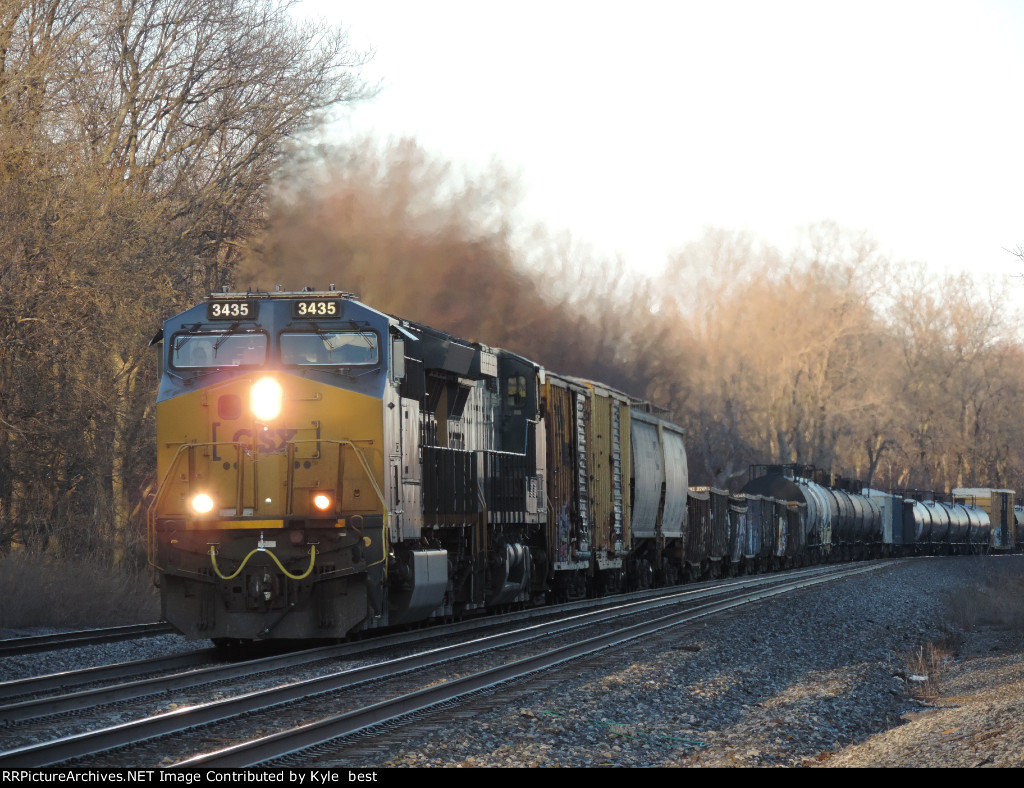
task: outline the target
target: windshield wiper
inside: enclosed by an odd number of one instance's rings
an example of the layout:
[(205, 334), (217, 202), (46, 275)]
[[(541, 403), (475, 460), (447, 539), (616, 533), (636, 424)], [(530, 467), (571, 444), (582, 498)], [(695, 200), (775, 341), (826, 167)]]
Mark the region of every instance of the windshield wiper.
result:
[(311, 321), (310, 324), (318, 336), (323, 342), (328, 351), (335, 350), (336, 348), (330, 336), (324, 330), (320, 328), (316, 322)]
[(217, 351), (221, 345), (228, 337), (232, 335), (235, 330), (240, 324), (240, 320), (239, 322), (235, 322), (228, 328), (226, 333), (213, 344), (213, 354), (216, 358)]

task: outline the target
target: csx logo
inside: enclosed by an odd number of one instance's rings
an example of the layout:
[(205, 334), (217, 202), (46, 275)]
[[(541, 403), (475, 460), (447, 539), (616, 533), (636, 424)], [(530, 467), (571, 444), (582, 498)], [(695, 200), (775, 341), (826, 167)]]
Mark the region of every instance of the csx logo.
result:
[[(298, 433), (298, 429), (281, 428), (265, 430), (256, 430), (254, 440), (254, 430), (247, 428), (242, 428), (235, 431), (230, 440), (234, 443), (238, 443), (257, 450), (261, 453), (282, 453), (286, 451), (287, 445)], [(219, 428), (223, 425), (219, 422), (212, 422), (212, 439), (215, 444), (225, 439), (218, 435)], [(219, 451), (214, 455), (214, 460), (220, 460)]]
[(286, 451), (287, 443), (293, 439), (298, 431), (294, 429), (280, 428), (256, 432), (256, 441), (253, 440), (253, 431), (249, 429), (241, 429), (235, 432), (232, 438), (232, 442), (254, 445), (261, 453), (277, 453)]

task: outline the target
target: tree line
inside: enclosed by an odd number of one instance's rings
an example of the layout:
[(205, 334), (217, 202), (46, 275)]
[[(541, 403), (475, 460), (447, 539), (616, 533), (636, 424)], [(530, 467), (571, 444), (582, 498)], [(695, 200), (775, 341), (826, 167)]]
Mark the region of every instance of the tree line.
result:
[(409, 140), (313, 145), (311, 134), (332, 110), (353, 106), (373, 93), (359, 75), (365, 55), (352, 50), (343, 30), (297, 20), (289, 3), (250, 0), (0, 0), (0, 550), (93, 552), (138, 563), (147, 503), (155, 485), (153, 406), (157, 380), (150, 340), (163, 320), (223, 285), (237, 289), (337, 285), (377, 308), (525, 355), (559, 372), (596, 379), (669, 409), (687, 429), (692, 482), (737, 488), (753, 462), (811, 463), (885, 488), (1024, 487), (1021, 468), (1024, 349), (1008, 306), (1009, 280), (986, 289), (967, 276), (937, 280), (923, 268), (888, 259), (869, 236), (824, 223), (809, 228), (797, 247), (780, 251), (738, 231), (712, 230), (670, 258), (659, 279), (636, 276), (622, 260), (602, 258), (569, 234), (527, 224), (518, 216), (518, 183), (499, 167), (468, 174)]
[(1019, 417), (1024, 393), (1024, 348), (1011, 297), (1021, 283), (1011, 274), (983, 284), (966, 274), (938, 277), (923, 265), (888, 258), (870, 235), (823, 222), (809, 227), (791, 250), (775, 249), (747, 234), (714, 228), (670, 258), (659, 278), (633, 276), (623, 261), (602, 259), (573, 238), (538, 227), (526, 233), (516, 220), (516, 186), (498, 166), (483, 175), (465, 176), (407, 139), (384, 145), (369, 140), (340, 149), (321, 148), (289, 173), (287, 185), (275, 192), (270, 221), (238, 264), (238, 282), (256, 287), (315, 285), (343, 275), (342, 285), (377, 307), (469, 338), (517, 351), (559, 372), (600, 380), (670, 410), (686, 429), (693, 482), (736, 489), (754, 463), (806, 463), (886, 489), (942, 491), (967, 486), (1024, 487), (1024, 425)]

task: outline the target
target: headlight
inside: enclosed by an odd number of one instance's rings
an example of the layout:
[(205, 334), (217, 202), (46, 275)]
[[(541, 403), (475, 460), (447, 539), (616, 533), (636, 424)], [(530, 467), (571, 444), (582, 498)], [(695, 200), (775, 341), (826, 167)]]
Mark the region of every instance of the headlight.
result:
[(330, 496), (324, 493), (318, 493), (313, 496), (313, 504), (319, 511), (327, 511), (332, 505), (332, 501)]
[(198, 514), (206, 514), (213, 510), (214, 504), (212, 497), (205, 493), (200, 493), (193, 497), (191, 504), (194, 511)]
[(253, 413), (259, 420), (266, 421), (272, 420), (280, 414), (282, 406), (283, 392), (279, 383), (272, 378), (263, 378), (254, 384), (251, 391), (251, 406)]

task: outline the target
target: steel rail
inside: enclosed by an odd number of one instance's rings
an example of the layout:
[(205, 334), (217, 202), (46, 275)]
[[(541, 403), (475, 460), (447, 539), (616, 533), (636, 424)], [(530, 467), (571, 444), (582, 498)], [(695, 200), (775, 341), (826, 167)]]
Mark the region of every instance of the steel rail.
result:
[[(181, 654), (136, 660), (0, 682), (0, 701), (8, 702), (15, 698), (56, 690), (68, 690), (78, 686), (112, 680), (118, 680), (160, 672), (192, 668), (216, 661), (220, 653), (217, 649), (209, 648)], [(3, 714), (4, 706), (0, 705), (0, 720), (4, 719)]]
[(134, 638), (157, 636), (174, 633), (173, 629), (168, 623), (154, 623), (85, 630), (45, 635), (12, 638), (0, 640), (0, 657), (64, 648), (78, 647)]

